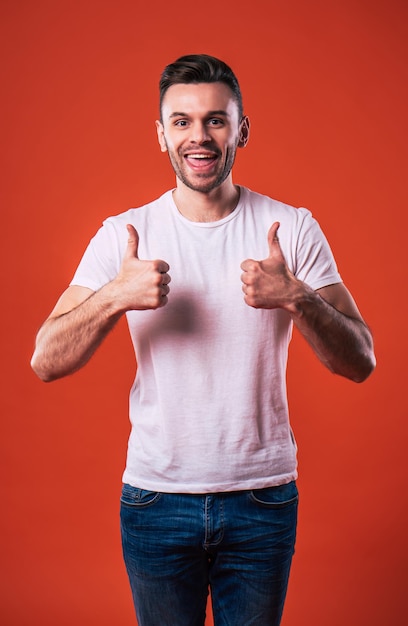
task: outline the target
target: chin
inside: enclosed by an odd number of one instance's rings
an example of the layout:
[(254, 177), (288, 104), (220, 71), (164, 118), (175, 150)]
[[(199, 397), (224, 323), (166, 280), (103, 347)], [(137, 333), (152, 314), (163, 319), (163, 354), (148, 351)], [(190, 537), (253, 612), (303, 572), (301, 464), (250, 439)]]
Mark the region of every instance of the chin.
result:
[(184, 185), (190, 189), (199, 192), (204, 193), (208, 193), (221, 186), (226, 179), (229, 174), (225, 175), (219, 176), (214, 176), (206, 178), (201, 178), (197, 177), (196, 179), (192, 180), (188, 177), (184, 176), (180, 178)]

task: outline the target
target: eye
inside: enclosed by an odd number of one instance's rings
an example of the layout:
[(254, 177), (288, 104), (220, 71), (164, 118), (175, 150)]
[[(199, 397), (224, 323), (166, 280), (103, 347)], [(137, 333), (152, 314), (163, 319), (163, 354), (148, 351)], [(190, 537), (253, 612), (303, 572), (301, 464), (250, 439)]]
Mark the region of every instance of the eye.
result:
[(224, 125), (224, 120), (223, 120), (219, 118), (211, 118), (208, 120), (208, 124), (211, 126), (219, 126)]
[(177, 127), (186, 127), (188, 122), (186, 121), (188, 120), (181, 119), (174, 121), (174, 125)]

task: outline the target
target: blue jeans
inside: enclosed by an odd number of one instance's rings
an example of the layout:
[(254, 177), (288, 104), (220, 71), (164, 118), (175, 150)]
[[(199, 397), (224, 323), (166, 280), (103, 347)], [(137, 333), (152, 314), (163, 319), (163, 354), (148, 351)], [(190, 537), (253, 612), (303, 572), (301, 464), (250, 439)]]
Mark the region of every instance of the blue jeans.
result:
[(121, 501), (121, 526), (124, 557), (130, 581), (139, 626), (204, 626), (208, 591), (210, 587), (215, 626), (276, 626), (280, 624), (294, 549), (296, 532), (298, 494), (295, 481), (285, 485), (255, 490), (201, 495), (158, 493), (123, 485)]

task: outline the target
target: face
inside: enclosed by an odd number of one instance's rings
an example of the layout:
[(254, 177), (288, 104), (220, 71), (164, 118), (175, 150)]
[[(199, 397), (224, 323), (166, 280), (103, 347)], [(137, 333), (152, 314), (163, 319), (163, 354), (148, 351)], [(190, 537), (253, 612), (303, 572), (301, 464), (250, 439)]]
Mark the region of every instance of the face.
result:
[(246, 116), (240, 121), (237, 103), (231, 90), (225, 83), (181, 84), (172, 85), (166, 92), (162, 105), (162, 121), (156, 121), (159, 143), (163, 152), (168, 152), (171, 163), (178, 179), (181, 183), (196, 191), (207, 193), (219, 186), (229, 177), (235, 158), (237, 147), (244, 147), (248, 141), (249, 131), (249, 121)]

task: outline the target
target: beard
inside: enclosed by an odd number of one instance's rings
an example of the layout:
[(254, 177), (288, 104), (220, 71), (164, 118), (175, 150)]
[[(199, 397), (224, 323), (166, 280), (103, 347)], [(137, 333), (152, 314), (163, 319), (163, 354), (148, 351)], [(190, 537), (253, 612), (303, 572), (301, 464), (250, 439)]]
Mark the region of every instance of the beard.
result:
[(220, 163), (222, 154), (218, 148), (207, 144), (205, 147), (213, 152), (217, 155), (217, 163), (215, 169), (209, 173), (192, 172), (184, 162), (184, 152), (176, 153), (171, 151), (166, 141), (167, 150), (170, 162), (177, 177), (182, 183), (190, 189), (196, 191), (203, 193), (208, 193), (221, 185), (228, 177), (232, 169), (235, 159), (237, 147), (237, 143), (226, 151), (225, 159), (224, 163)]

